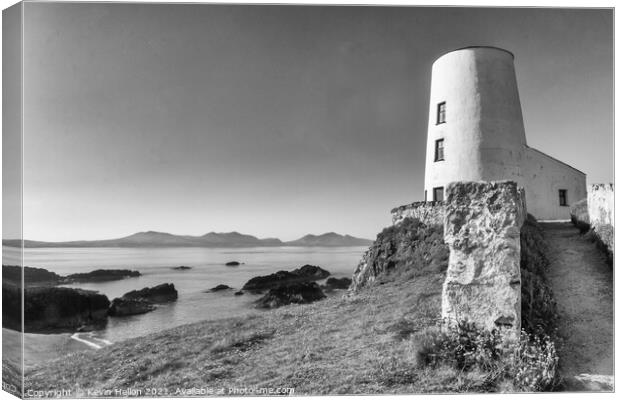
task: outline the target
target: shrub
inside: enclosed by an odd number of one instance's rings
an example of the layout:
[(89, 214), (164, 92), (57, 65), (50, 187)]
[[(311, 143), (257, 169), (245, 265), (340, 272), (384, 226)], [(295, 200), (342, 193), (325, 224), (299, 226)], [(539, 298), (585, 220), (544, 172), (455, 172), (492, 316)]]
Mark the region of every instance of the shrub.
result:
[(211, 353), (219, 353), (231, 350), (245, 351), (253, 346), (273, 337), (275, 331), (257, 331), (255, 332), (239, 333), (235, 332), (224, 337), (214, 342), (209, 349)]
[(613, 227), (610, 225), (601, 225), (593, 229), (591, 229), (585, 236), (587, 239), (596, 244), (597, 248), (601, 251), (605, 258), (605, 260), (610, 267), (613, 267), (613, 258), (614, 236)]
[(583, 199), (575, 203), (570, 206), (570, 210), (571, 222), (579, 229), (581, 233), (587, 232), (590, 228), (589, 217), (587, 205), (587, 199)]
[(501, 349), (502, 339), (496, 331), (478, 330), (472, 323), (462, 322), (456, 326), (446, 330), (437, 327), (433, 327), (419, 333), (414, 338), (418, 345), (416, 356), (417, 365), (436, 367), (444, 364), (460, 370), (467, 370), (475, 365), (487, 368), (492, 366), (494, 361), (499, 359)]
[(521, 229), (520, 240), (521, 244), (521, 256), (520, 267), (521, 271), (522, 319), (521, 324), (526, 331), (534, 333), (544, 333), (548, 335), (552, 335), (557, 317), (557, 308), (552, 291), (547, 281), (546, 274), (549, 262), (546, 256), (546, 243), (542, 229), (533, 216), (528, 215)]
[(590, 224), (584, 222), (579, 220), (572, 216), (571, 217), (571, 221), (576, 228), (578, 228), (581, 234), (587, 233), (590, 229), (591, 228)]
[(464, 373), (476, 370), (483, 372), (480, 378), (490, 390), (509, 387), (514, 391), (551, 391), (559, 384), (558, 359), (553, 341), (546, 335), (530, 336), (523, 330), (518, 340), (510, 339), (497, 330), (489, 331), (476, 328), (472, 323), (462, 322), (452, 328), (442, 329), (436, 327), (429, 328), (415, 335), (413, 340), (416, 344), (416, 362), (419, 367), (438, 368), (447, 366)]
[(560, 382), (560, 376), (558, 370), (558, 358), (554, 343), (549, 336), (543, 335), (529, 335), (523, 330), (518, 345), (515, 352), (514, 364), (512, 364), (510, 372), (513, 377), (514, 385), (524, 391), (548, 391), (552, 390), (558, 386)]

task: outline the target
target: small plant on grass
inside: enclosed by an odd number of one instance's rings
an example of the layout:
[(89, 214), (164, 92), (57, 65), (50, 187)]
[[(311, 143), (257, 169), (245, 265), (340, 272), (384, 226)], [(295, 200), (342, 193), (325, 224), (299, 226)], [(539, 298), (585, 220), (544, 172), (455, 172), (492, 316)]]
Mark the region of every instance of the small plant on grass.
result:
[(435, 327), (429, 328), (415, 335), (413, 340), (417, 343), (416, 360), (418, 367), (436, 368), (447, 366), (464, 373), (480, 370), (480, 385), (473, 385), (477, 387), (485, 386), (492, 390), (497, 390), (502, 387), (509, 387), (513, 391), (523, 391), (528, 392), (553, 390), (559, 384), (558, 359), (553, 341), (546, 335), (530, 336), (523, 330), (518, 340), (507, 337), (497, 330), (490, 331), (479, 329), (472, 323), (462, 322), (445, 330)]
[(511, 366), (510, 372), (516, 387), (524, 391), (534, 392), (537, 391), (547, 391), (551, 390), (559, 385), (558, 362), (559, 359), (557, 355), (554, 342), (547, 335), (528, 335), (525, 331), (521, 331), (521, 335), (518, 346), (515, 350), (514, 362)]

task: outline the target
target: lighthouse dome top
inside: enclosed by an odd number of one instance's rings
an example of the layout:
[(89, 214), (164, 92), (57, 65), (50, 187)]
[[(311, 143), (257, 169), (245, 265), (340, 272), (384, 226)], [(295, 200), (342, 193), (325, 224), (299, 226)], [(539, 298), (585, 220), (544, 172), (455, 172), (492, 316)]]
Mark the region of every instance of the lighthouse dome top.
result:
[(448, 51), (444, 53), (436, 59), (436, 61), (442, 58), (447, 55), (457, 52), (467, 50), (486, 49), (495, 50), (507, 53), (514, 59), (514, 53), (508, 50), (498, 47), (494, 46), (478, 45), (472, 45), (474, 46), (469, 46), (463, 47)]

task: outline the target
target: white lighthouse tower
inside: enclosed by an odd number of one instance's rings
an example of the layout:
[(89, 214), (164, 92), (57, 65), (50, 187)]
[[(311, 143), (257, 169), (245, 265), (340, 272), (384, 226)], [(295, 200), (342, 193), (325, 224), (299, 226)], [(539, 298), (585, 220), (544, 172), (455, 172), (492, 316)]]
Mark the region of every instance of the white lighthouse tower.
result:
[(486, 181), (508, 179), (522, 181), (521, 163), (526, 142), (512, 53), (501, 49), (489, 47), (469, 47), (447, 53), (435, 61), (432, 68), (432, 75), (425, 178), (425, 189), (428, 200), (443, 200), (443, 189), (451, 181)]
[(425, 178), (425, 201), (442, 200), (444, 189), (450, 182), (510, 180), (525, 188), (528, 211), (540, 219), (569, 219), (569, 204), (586, 197), (585, 174), (545, 154), (527, 146), (515, 71), (513, 53), (503, 49), (485, 46), (476, 46), (454, 50), (438, 58), (433, 65), (430, 97)]

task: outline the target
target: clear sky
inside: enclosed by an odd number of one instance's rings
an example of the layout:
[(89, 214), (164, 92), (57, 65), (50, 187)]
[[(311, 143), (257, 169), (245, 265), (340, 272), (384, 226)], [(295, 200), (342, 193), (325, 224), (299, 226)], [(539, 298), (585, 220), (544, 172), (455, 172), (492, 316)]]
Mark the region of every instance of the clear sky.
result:
[(431, 64), (443, 52), (469, 45), (493, 45), (513, 51), (528, 144), (587, 172), (589, 183), (612, 181), (613, 146), (612, 11), (600, 10), (438, 8), (148, 4), (77, 4), (25, 3), (25, 104), (24, 237), (51, 241), (121, 237), (144, 229), (198, 235), (211, 231), (238, 231), (262, 237), (296, 238), (308, 233), (336, 232), (371, 238), (390, 222), (390, 208), (422, 199)]

